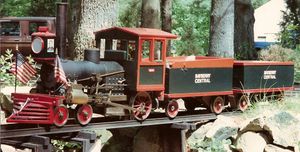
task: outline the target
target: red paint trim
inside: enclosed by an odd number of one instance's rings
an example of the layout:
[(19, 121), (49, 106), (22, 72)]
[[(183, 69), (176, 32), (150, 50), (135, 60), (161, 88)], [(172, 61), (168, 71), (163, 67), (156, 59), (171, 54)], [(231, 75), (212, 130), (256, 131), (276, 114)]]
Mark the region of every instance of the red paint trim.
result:
[(233, 59), (225, 58), (217, 58), (205, 57), (197, 56), (193, 57), (193, 56), (191, 57), (167, 57), (167, 60), (171, 68), (233, 68)]
[(285, 62), (269, 61), (241, 61), (237, 60), (235, 61), (234, 62), (234, 66), (265, 66), (280, 65), (286, 66), (289, 65), (294, 65), (294, 63), (292, 62)]
[(96, 31), (93, 33), (97, 36), (99, 33), (103, 33), (113, 31), (117, 31), (127, 33), (130, 35), (134, 35), (140, 37), (151, 37), (168, 38), (173, 39), (177, 38), (177, 36), (171, 33), (166, 32), (158, 29), (144, 28), (137, 28), (119, 27), (113, 27), (111, 28), (104, 29), (102, 30)]
[(211, 96), (226, 95), (231, 95), (234, 93), (231, 91), (221, 91), (219, 92), (205, 92), (189, 93), (183, 93), (169, 94), (165, 94), (165, 97), (170, 99), (173, 98), (181, 98), (192, 97), (207, 96)]
[(138, 85), (137, 87), (137, 91), (163, 91), (164, 90), (164, 86), (162, 85)]
[(233, 93), (235, 94), (242, 93), (259, 93), (274, 92), (279, 92), (283, 91), (294, 90), (294, 87), (282, 87), (278, 88), (269, 88), (253, 89), (248, 89), (244, 90), (240, 89), (233, 89)]
[(55, 60), (55, 56), (54, 58), (34, 58), (34, 60), (43, 61), (54, 61)]

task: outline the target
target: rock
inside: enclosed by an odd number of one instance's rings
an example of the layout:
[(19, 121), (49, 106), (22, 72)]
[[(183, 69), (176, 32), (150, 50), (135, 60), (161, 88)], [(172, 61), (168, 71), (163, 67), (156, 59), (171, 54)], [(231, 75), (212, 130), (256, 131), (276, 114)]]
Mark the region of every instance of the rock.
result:
[(5, 122), (5, 114), (1, 109), (0, 107), (0, 124), (4, 124)]
[(257, 118), (255, 118), (249, 121), (247, 121), (243, 123), (242, 124), (240, 128), (240, 131), (238, 132), (243, 133), (249, 131), (260, 132), (258, 131), (263, 131), (263, 130), (265, 123), (265, 118), (261, 117)]
[(94, 130), (97, 135), (98, 138), (99, 136), (99, 142), (100, 140), (102, 145), (106, 143), (112, 136), (112, 134), (109, 130), (103, 129), (99, 130)]
[(91, 152), (99, 152), (101, 149), (102, 145), (102, 141), (100, 139), (96, 139), (95, 143), (93, 145), (89, 150)]
[(6, 95), (1, 92), (0, 93), (0, 102), (1, 110), (2, 110), (4, 111), (6, 116), (9, 116), (13, 111), (13, 104), (11, 100), (10, 99), (9, 95)]
[(1, 144), (1, 148), (3, 152), (31, 152), (32, 150), (27, 148), (23, 149), (17, 149), (11, 146), (7, 145)]
[(232, 118), (219, 115), (216, 120), (212, 123), (209, 123), (202, 126), (194, 132), (190, 136), (187, 141), (190, 148), (194, 151), (200, 151), (198, 152), (205, 151), (214, 151), (231, 152), (230, 148), (229, 147), (231, 144), (231, 140), (227, 139), (237, 135), (238, 127), (236, 123)]
[(215, 121), (214, 122), (212, 126), (212, 128), (210, 128), (206, 134), (206, 138), (210, 139), (214, 139), (222, 141), (224, 139), (228, 139), (229, 137), (233, 137), (236, 135), (239, 128), (238, 126), (232, 118), (220, 115), (219, 115)]
[(159, 131), (160, 127), (158, 126), (154, 126), (152, 127), (145, 127), (140, 130), (139, 131), (134, 138), (133, 145), (133, 152), (163, 152), (163, 147), (161, 146), (160, 137), (160, 133)]
[(247, 124), (242, 125), (239, 133), (243, 133), (248, 131), (261, 132), (267, 132), (267, 133), (273, 142), (275, 144), (280, 145), (284, 147), (294, 147), (296, 146), (298, 141), (300, 141), (300, 121), (296, 118), (290, 114), (286, 112), (280, 112), (275, 114), (268, 117), (262, 117), (256, 118), (252, 120)]
[(235, 146), (238, 151), (245, 152), (263, 152), (265, 147), (267, 144), (265, 140), (260, 134), (261, 133), (249, 132), (251, 131), (243, 133), (241, 136), (240, 135), (237, 139)]
[(300, 142), (300, 124), (299, 120), (294, 117), (290, 114), (286, 112), (280, 112), (271, 117), (267, 118), (265, 122), (264, 129), (265, 131), (269, 132), (273, 139), (273, 143), (277, 145), (280, 145), (284, 147), (295, 147), (298, 143), (299, 140)]
[(264, 152), (293, 152), (290, 150), (281, 148), (272, 144), (269, 144), (265, 146)]
[(101, 150), (101, 152), (132, 152), (133, 150), (132, 148), (134, 136), (135, 136), (138, 129), (139, 128), (126, 128), (122, 129), (118, 129), (110, 130), (113, 135), (103, 146)]
[(204, 125), (203, 125), (195, 131), (192, 133), (190, 137), (188, 137), (187, 142), (190, 148), (192, 149), (196, 149), (199, 144), (198, 142), (203, 141), (205, 137), (205, 136), (209, 129), (211, 129), (211, 128), (213, 124), (214, 123), (208, 123)]

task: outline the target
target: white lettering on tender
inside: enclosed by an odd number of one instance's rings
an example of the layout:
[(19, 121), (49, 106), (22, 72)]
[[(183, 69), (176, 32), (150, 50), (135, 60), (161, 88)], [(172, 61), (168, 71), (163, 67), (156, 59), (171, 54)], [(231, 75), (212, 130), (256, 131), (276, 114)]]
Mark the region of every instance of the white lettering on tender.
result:
[(211, 83), (210, 78), (211, 78), (211, 74), (207, 73), (203, 73), (205, 74), (195, 74), (195, 81), (196, 85), (198, 83)]
[(264, 71), (264, 79), (276, 79), (276, 70), (266, 70), (268, 71)]

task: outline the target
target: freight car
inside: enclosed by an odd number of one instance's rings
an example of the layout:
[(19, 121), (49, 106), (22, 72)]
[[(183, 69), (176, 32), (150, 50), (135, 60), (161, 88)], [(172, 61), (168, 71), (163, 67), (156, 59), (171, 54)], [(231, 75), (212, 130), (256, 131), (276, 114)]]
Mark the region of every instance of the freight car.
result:
[[(266, 93), (272, 93), (280, 95), (283, 91), (293, 89), (293, 63), (289, 62), (236, 61), (228, 58), (206, 57), (197, 56), (191, 57), (166, 57), (168, 39), (175, 39), (177, 36), (157, 29), (114, 27), (94, 32), (98, 49), (85, 49), (84, 61), (62, 60), (61, 64), (70, 83), (70, 87), (65, 87), (54, 80), (54, 67), (55, 51), (49, 51), (48, 45), (56, 36), (48, 33), (43, 27), (39, 33), (33, 34), (33, 55), (37, 62), (41, 63), (41, 79), (34, 90), (35, 93), (26, 94), (12, 93), (15, 111), (6, 121), (10, 122), (48, 124), (54, 124), (61, 127), (68, 121), (70, 111), (75, 111), (75, 117), (82, 126), (88, 124), (92, 118), (92, 113), (102, 113), (108, 107), (119, 107), (129, 111), (134, 118), (140, 121), (145, 120), (154, 108), (163, 108), (168, 117), (175, 118), (179, 110), (177, 99), (183, 99), (187, 110), (192, 111), (199, 106), (205, 107), (212, 112), (219, 114), (225, 107), (229, 107), (244, 110), (248, 107), (249, 100), (248, 95), (256, 96)], [(100, 46), (105, 46), (104, 58), (100, 58)], [(72, 105), (77, 106), (74, 110)]]

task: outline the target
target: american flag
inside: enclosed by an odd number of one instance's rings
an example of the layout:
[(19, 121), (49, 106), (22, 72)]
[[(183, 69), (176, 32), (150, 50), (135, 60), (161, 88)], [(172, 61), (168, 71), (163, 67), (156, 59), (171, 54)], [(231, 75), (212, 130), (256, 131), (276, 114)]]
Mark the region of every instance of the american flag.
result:
[(59, 58), (58, 55), (56, 57), (54, 71), (55, 71), (54, 76), (56, 80), (56, 82), (61, 83), (65, 86), (68, 86), (68, 83), (66, 78), (65, 73), (62, 66)]
[(36, 74), (36, 70), (29, 64), (27, 60), (21, 53), (17, 51), (16, 54), (16, 62), (13, 63), (11, 68), (10, 70), (15, 76), (16, 74), (17, 79), (21, 81), (21, 82), (25, 84)]

